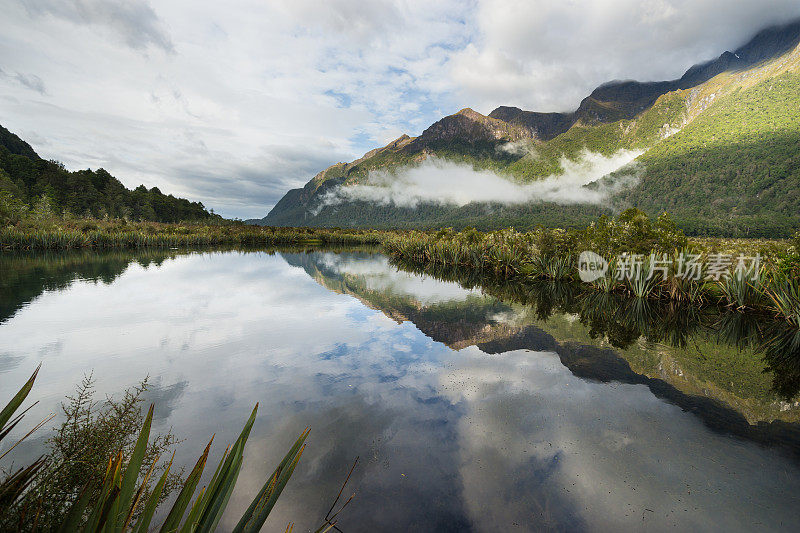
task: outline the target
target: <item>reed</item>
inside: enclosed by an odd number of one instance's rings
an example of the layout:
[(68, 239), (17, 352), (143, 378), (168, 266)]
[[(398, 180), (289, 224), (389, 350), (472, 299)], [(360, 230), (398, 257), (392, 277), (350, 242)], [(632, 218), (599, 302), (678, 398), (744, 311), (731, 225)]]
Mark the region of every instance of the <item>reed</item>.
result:
[(779, 315), (796, 327), (800, 327), (800, 280), (798, 277), (785, 274), (775, 274), (771, 282), (766, 290), (766, 293), (771, 302), (771, 308)]
[[(61, 531), (122, 533), (127, 532), (144, 533), (155, 529), (151, 524), (158, 508), (172, 467), (172, 459), (160, 475), (154, 474), (157, 458), (148, 466), (147, 462), (154, 408), (151, 404), (132, 449), (125, 453), (121, 450), (107, 460), (105, 474), (101, 480), (88, 480), (59, 523), (54, 524), (55, 530)], [(256, 404), (236, 441), (227, 448), (207, 485), (197, 490), (208, 459), (213, 440), (209, 442), (186, 479), (159, 529), (162, 533), (212, 531), (216, 530), (229, 501), (243, 463), (245, 446), (255, 421), (258, 408)], [(260, 531), (293, 473), (303, 453), (310, 430), (306, 427), (261, 488), (234, 528), (235, 533), (255, 533)], [(27, 467), (20, 468), (0, 479), (0, 516), (5, 517), (7, 511), (20, 502), (37, 482), (39, 474), (48, 459), (43, 456)], [(21, 421), (27, 410), (14, 417), (30, 392), (39, 371), (38, 367), (31, 377), (0, 413), (0, 441)], [(323, 533), (335, 527), (335, 516), (329, 513), (315, 533)], [(34, 513), (32, 530), (46, 518)], [(42, 421), (26, 437), (42, 426)]]
[(722, 294), (727, 306), (740, 310), (748, 308), (752, 309), (763, 308), (766, 302), (766, 297), (765, 288), (767, 277), (767, 268), (751, 269), (735, 272), (733, 275), (725, 277), (716, 282)]
[(146, 223), (120, 225), (108, 223), (99, 226), (95, 224), (85, 224), (80, 227), (45, 226), (41, 227), (11, 227), (0, 229), (0, 250), (47, 250), (129, 248), (168, 248), (219, 245), (238, 245), (261, 246), (284, 244), (301, 245), (345, 244), (350, 245), (380, 244), (386, 238), (386, 233), (372, 230), (352, 230), (260, 227), (241, 224), (229, 225), (178, 225)]

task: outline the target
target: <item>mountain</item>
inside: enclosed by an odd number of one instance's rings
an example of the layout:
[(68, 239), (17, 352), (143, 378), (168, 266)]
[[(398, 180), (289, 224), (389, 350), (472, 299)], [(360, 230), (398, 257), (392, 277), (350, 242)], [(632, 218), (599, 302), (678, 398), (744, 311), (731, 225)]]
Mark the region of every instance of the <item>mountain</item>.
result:
[(577, 123), (589, 125), (633, 118), (653, 105), (660, 96), (672, 91), (691, 88), (701, 84), (724, 72), (748, 69), (763, 61), (779, 56), (791, 51), (798, 44), (800, 32), (800, 20), (786, 25), (769, 28), (760, 32), (745, 45), (732, 52), (726, 51), (714, 60), (691, 67), (680, 79), (660, 82), (614, 81), (600, 86), (584, 99), (575, 113), (538, 113), (502, 106), (491, 112), (489, 116), (527, 128), (535, 138), (542, 140), (549, 140), (564, 132)]
[(41, 159), (29, 144), (5, 128), (0, 125), (0, 146), (4, 147), (10, 154), (19, 155), (26, 157), (33, 160), (37, 160)]
[[(220, 217), (207, 211), (203, 204), (164, 194), (156, 187), (148, 189), (143, 185), (131, 190), (102, 168), (94, 171), (88, 169), (74, 172), (67, 171), (59, 162), (43, 160), (29, 144), (0, 125), (0, 208), (4, 202), (15, 201), (31, 209), (44, 206), (55, 211), (66, 211), (74, 215), (101, 218), (105, 216), (164, 222), (207, 220)], [(0, 209), (0, 216), (6, 210)]]
[[(489, 355), (516, 350), (550, 351), (556, 353), (574, 374), (601, 381), (615, 381), (648, 385), (660, 396), (679, 405), (694, 405), (693, 412), (697, 412), (698, 401), (710, 401), (717, 421), (722, 413), (720, 405), (732, 409), (744, 436), (761, 422), (777, 420), (796, 423), (800, 418), (800, 410), (782, 410), (779, 401), (780, 377), (787, 374), (773, 366), (752, 346), (743, 349), (734, 337), (721, 337), (718, 322), (707, 322), (705, 327), (689, 326), (692, 321), (664, 319), (653, 328), (641, 320), (640, 309), (613, 298), (604, 300), (575, 298), (575, 293), (560, 291), (548, 284), (526, 284), (520, 288), (508, 283), (496, 286), (483, 280), (480, 292), (442, 292), (446, 297), (430, 297), (433, 293), (419, 285), (408, 283), (409, 273), (387, 264), (386, 259), (368, 254), (330, 254), (280, 253), (288, 264), (301, 268), (313, 279), (328, 290), (353, 297), (397, 323), (410, 322), (430, 339), (458, 350), (474, 346)], [(455, 277), (465, 287), (471, 287), (475, 280)], [(659, 350), (646, 349), (654, 343), (658, 344)], [(670, 313), (681, 314), (682, 310), (671, 308)], [(668, 308), (649, 310), (657, 314)], [(797, 383), (792, 383), (789, 390), (796, 391)]]
[[(404, 136), (349, 163), (337, 163), (314, 176), (303, 188), (289, 191), (263, 219), (250, 222), (275, 225), (409, 227), (474, 226), (482, 228), (583, 225), (599, 215), (635, 205), (653, 216), (667, 209), (689, 233), (729, 235), (783, 235), (800, 226), (800, 149), (800, 48), (800, 20), (762, 30), (741, 47), (688, 69), (680, 79), (658, 82), (614, 81), (598, 87), (571, 113), (542, 113), (501, 106), (485, 116), (469, 108), (438, 120), (417, 137)], [(401, 170), (433, 157), (492, 171), (517, 183), (533, 183), (546, 177), (564, 174), (567, 164), (581, 162), (587, 153), (611, 158), (621, 150), (638, 152), (632, 187), (613, 186), (623, 175), (615, 172), (587, 186), (588, 190), (610, 184), (608, 201), (598, 204), (559, 204), (541, 201), (512, 204), (475, 202), (460, 206), (434, 201), (411, 207), (361, 200), (326, 202), (337, 189), (366, 183), (373, 171), (394, 176)]]

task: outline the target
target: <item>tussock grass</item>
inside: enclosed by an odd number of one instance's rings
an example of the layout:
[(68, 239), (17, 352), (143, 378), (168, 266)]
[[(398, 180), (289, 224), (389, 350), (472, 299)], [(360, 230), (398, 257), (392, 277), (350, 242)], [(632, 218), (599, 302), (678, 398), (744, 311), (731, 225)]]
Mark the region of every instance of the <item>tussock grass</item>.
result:
[[(800, 322), (800, 260), (796, 244), (789, 241), (753, 241), (736, 253), (734, 241), (715, 242), (706, 238), (701, 243), (690, 242), (663, 216), (654, 224), (639, 213), (626, 212), (615, 221), (604, 219), (582, 231), (549, 230), (543, 229), (523, 233), (510, 229), (483, 234), (472, 229), (459, 232), (441, 229), (438, 233), (412, 232), (388, 235), (383, 248), (394, 259), (419, 267), (438, 266), (472, 270), (499, 280), (540, 279), (570, 282), (578, 280), (576, 257), (584, 250), (594, 251), (611, 260), (608, 273), (587, 286), (603, 293), (624, 293), (642, 299), (659, 299), (689, 304), (696, 307), (715, 304), (742, 311), (773, 313), (795, 323)], [(709, 275), (708, 265), (714, 254), (724, 253), (731, 256), (730, 272), (716, 279)], [(641, 265), (637, 272), (620, 273), (615, 257), (622, 252), (640, 254)], [(735, 270), (739, 254), (749, 257), (760, 253), (762, 263)], [(655, 258), (672, 259), (666, 275), (655, 269)], [(685, 276), (689, 255), (701, 266)]]
[(772, 309), (779, 315), (797, 327), (800, 327), (800, 278), (784, 274), (776, 274), (766, 291), (771, 303)]
[(96, 221), (91, 223), (84, 221), (63, 222), (56, 224), (44, 223), (32, 226), (28, 225), (14, 226), (0, 229), (0, 250), (49, 250), (131, 248), (169, 248), (220, 245), (266, 246), (279, 244), (306, 245), (342, 244), (352, 245), (379, 244), (385, 239), (385, 232), (366, 230), (314, 229), (306, 228), (278, 228), (246, 225), (242, 223), (193, 225), (149, 223), (133, 223)]

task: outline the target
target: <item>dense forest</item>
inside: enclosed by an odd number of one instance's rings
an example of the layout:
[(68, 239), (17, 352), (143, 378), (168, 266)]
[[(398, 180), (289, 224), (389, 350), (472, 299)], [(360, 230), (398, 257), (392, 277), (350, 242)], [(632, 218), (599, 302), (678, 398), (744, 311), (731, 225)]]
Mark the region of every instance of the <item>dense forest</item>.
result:
[(91, 170), (69, 171), (59, 162), (42, 159), (27, 143), (0, 125), (0, 217), (7, 221), (26, 212), (65, 214), (98, 218), (123, 218), (140, 221), (176, 222), (181, 221), (205, 221), (221, 218), (207, 210), (202, 203), (163, 194), (157, 187), (147, 188), (141, 185), (132, 190), (126, 188), (120, 181), (103, 169)]
[(624, 200), (648, 212), (668, 211), (694, 233), (720, 234), (729, 228), (736, 228), (741, 236), (787, 235), (800, 226), (800, 115), (800, 76), (795, 72), (787, 72), (775, 77), (765, 79), (749, 87), (738, 88), (717, 98), (714, 104), (674, 135), (657, 144), (639, 158), (646, 168), (639, 185), (619, 196)]

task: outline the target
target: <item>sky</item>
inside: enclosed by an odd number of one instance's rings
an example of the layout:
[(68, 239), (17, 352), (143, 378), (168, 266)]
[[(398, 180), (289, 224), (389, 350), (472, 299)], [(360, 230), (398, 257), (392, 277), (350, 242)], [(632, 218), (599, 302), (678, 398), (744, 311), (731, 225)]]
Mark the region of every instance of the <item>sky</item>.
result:
[(0, 124), (27, 140), (42, 157), (59, 160), (71, 170), (104, 167), (130, 188), (141, 184), (201, 202), (226, 217), (262, 218), (288, 189), (298, 187), (329, 164), (348, 161), (405, 133), (416, 136), (437, 119), (467, 106), (485, 114), (502, 104), (540, 111), (572, 111), (595, 86), (613, 79), (657, 80), (678, 78), (689, 66), (741, 45), (760, 28), (800, 17), (800, 4), (795, 0), (470, 0), (327, 0), (197, 2), (188, 0), (0, 0)]

